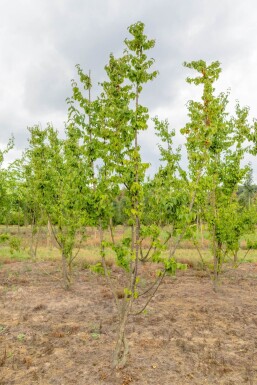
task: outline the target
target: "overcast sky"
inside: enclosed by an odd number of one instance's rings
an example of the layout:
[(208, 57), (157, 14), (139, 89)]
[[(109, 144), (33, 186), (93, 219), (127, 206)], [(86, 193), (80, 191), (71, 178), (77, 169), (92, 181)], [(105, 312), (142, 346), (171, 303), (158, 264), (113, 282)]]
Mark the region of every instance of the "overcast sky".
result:
[[(168, 118), (171, 124), (178, 132), (187, 120), (186, 102), (196, 96), (195, 86), (187, 84), (185, 79), (189, 72), (181, 65), (185, 61), (202, 59), (210, 62), (219, 59), (223, 70), (217, 86), (217, 91), (224, 91), (231, 87), (231, 106), (238, 99), (242, 105), (250, 106), (251, 118), (257, 117), (256, 95), (257, 85), (257, 0), (80, 0), (0, 0), (0, 7), (0, 143), (1, 149), (13, 133), (15, 140), (15, 149), (8, 155), (8, 161), (17, 158), (27, 145), (28, 132), (27, 127), (39, 123), (43, 126), (48, 122), (52, 122), (55, 127), (62, 130), (67, 116), (67, 108), (65, 100), (71, 93), (70, 80), (76, 76), (75, 64), (79, 63), (85, 72), (91, 70), (94, 84), (104, 79), (104, 67), (111, 52), (115, 55), (121, 54), (124, 48), (123, 39), (128, 37), (127, 26), (140, 20), (145, 23), (147, 36), (156, 39), (156, 46), (150, 55), (156, 59), (156, 67), (160, 73), (157, 79), (145, 88), (144, 101), (149, 108), (152, 116), (158, 115), (162, 118)], [(158, 152), (154, 135), (150, 129), (150, 134), (144, 135), (144, 156), (156, 169), (158, 162)], [(254, 170), (254, 177), (257, 182), (257, 158), (248, 158), (252, 163)], [(181, 143), (182, 137), (178, 134), (177, 143)]]

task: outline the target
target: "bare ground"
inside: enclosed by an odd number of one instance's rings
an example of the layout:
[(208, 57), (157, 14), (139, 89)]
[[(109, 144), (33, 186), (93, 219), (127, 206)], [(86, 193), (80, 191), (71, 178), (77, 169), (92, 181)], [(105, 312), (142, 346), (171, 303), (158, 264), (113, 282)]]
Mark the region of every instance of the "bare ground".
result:
[(0, 271), (0, 385), (134, 385), (192, 385), (213, 384), (222, 385), (257, 384), (257, 266), (253, 264), (244, 264), (237, 270), (231, 269), (225, 273), (219, 293), (215, 294), (212, 289), (212, 284), (208, 276), (202, 272), (191, 270), (179, 273), (176, 279), (168, 276), (148, 308), (148, 313), (130, 319), (128, 327), (130, 354), (126, 367), (122, 370), (112, 370), (110, 363), (115, 341), (115, 332), (117, 325), (117, 317), (112, 297), (103, 277), (95, 275), (88, 271), (78, 271), (73, 288), (68, 292), (63, 290), (59, 278), (58, 264), (50, 262), (40, 263), (16, 263), (3, 265)]

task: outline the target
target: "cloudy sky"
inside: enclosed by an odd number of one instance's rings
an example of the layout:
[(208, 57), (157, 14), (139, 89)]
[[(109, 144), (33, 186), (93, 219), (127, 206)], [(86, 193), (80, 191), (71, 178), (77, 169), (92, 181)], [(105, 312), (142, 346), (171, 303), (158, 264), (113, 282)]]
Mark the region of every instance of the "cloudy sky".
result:
[[(189, 72), (181, 65), (185, 61), (202, 59), (209, 62), (219, 59), (223, 70), (217, 86), (217, 91), (224, 91), (231, 87), (231, 109), (237, 99), (243, 105), (249, 106), (251, 111), (251, 119), (257, 116), (256, 96), (257, 90), (257, 24), (256, 20), (257, 8), (256, 0), (82, 0), (1, 0), (0, 9), (0, 148), (4, 147), (12, 133), (15, 138), (15, 148), (8, 156), (9, 162), (19, 156), (27, 145), (28, 132), (27, 127), (39, 123), (43, 126), (48, 122), (52, 122), (55, 127), (62, 130), (67, 116), (67, 108), (65, 100), (71, 93), (70, 80), (76, 76), (75, 64), (79, 63), (85, 71), (91, 70), (95, 85), (104, 78), (104, 67), (111, 52), (115, 55), (121, 54), (124, 48), (123, 41), (128, 36), (127, 27), (139, 20), (145, 23), (147, 36), (156, 39), (156, 46), (150, 55), (156, 59), (156, 67), (160, 73), (157, 79), (145, 89), (144, 102), (149, 108), (152, 116), (158, 115), (162, 118), (168, 118), (171, 124), (178, 132), (187, 120), (186, 102), (197, 96), (194, 86), (186, 84), (185, 79)], [(154, 170), (158, 163), (158, 152), (154, 136), (151, 130), (143, 139), (145, 159), (151, 162)], [(253, 158), (246, 158), (251, 161), (254, 169), (254, 177), (257, 182), (257, 161)], [(178, 134), (177, 144), (183, 139)]]

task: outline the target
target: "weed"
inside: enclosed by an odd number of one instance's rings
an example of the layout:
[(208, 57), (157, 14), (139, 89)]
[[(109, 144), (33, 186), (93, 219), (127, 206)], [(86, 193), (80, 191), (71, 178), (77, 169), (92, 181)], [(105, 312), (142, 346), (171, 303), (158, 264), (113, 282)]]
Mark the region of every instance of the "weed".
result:
[(98, 333), (91, 333), (91, 337), (94, 339), (99, 339), (100, 338), (100, 334)]
[(93, 339), (99, 339), (102, 332), (102, 325), (101, 320), (99, 324), (92, 324), (90, 328), (90, 334)]
[(7, 327), (4, 325), (0, 325), (0, 334), (3, 333), (5, 332), (3, 331), (5, 331)]
[(99, 262), (93, 265), (90, 265), (89, 269), (93, 272), (97, 274), (105, 275), (104, 274), (104, 270), (101, 262)]
[(23, 342), (26, 336), (24, 333), (19, 333), (21, 334), (18, 334), (17, 338), (19, 342)]

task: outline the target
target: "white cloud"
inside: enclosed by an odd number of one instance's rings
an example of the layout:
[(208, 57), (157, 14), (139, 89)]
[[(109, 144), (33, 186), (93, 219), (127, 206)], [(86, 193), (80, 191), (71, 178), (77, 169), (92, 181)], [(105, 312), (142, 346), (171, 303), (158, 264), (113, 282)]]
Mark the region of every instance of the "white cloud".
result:
[[(195, 0), (190, 2), (186, 0), (132, 0), (128, 1), (112, 0), (28, 0), (16, 1), (2, 0), (0, 4), (0, 50), (1, 54), (0, 69), (0, 121), (1, 143), (6, 143), (12, 132), (14, 133), (17, 150), (21, 151), (26, 145), (27, 127), (39, 122), (43, 125), (50, 120), (56, 126), (61, 127), (66, 118), (66, 97), (70, 95), (70, 79), (76, 75), (75, 64), (80, 63), (85, 70), (91, 69), (95, 84), (104, 77), (103, 68), (107, 61), (109, 53), (120, 54), (123, 50), (123, 41), (127, 34), (127, 28), (131, 23), (141, 20), (146, 23), (146, 31), (150, 38), (156, 38), (156, 46), (151, 55), (156, 58), (156, 67), (161, 71), (156, 81), (146, 87), (143, 100), (149, 106), (151, 115), (160, 114), (162, 118), (169, 118), (172, 126), (178, 130), (186, 121), (186, 102), (197, 95), (197, 91), (184, 81), (189, 71), (181, 66), (184, 61), (203, 59), (208, 61), (220, 60), (223, 70), (216, 90), (225, 90), (231, 87), (231, 101), (238, 99), (242, 105), (248, 105), (251, 110), (251, 117), (257, 116), (255, 97), (257, 85), (257, 57), (256, 44), (257, 26), (256, 19), (257, 3), (253, 0), (225, 0), (218, 2), (214, 0)], [(151, 162), (156, 163), (155, 139), (151, 130), (145, 143), (149, 147), (144, 151)], [(253, 161), (256, 182), (257, 180), (257, 167)], [(178, 136), (178, 144), (183, 139)]]

